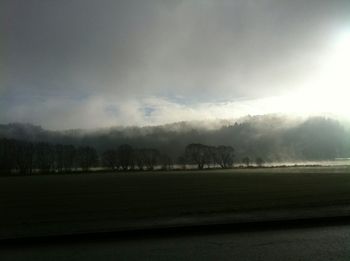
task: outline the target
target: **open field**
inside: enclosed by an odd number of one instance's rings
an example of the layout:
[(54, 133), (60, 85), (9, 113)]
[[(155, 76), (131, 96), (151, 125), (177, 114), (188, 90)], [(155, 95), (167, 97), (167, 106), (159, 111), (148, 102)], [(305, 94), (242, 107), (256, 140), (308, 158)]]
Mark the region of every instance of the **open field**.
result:
[(115, 229), (129, 226), (133, 222), (143, 222), (143, 220), (157, 220), (163, 218), (171, 218), (188, 217), (198, 215), (220, 215), (228, 213), (247, 213), (255, 211), (282, 210), (294, 211), (292, 209), (350, 205), (350, 170), (345, 167), (325, 167), (303, 168), (290, 168), (243, 169), (227, 170), (155, 172), (101, 173), (15, 177), (0, 177), (0, 238), (71, 233), (89, 231), (106, 231), (110, 228)]

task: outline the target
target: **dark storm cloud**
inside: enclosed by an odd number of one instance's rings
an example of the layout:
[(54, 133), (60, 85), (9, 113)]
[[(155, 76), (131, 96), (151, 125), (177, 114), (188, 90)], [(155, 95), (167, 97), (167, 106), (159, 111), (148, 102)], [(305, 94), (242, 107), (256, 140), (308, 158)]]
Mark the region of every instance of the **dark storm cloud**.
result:
[[(62, 107), (69, 102), (74, 112), (74, 104), (99, 99), (113, 99), (120, 103), (128, 99), (138, 100), (148, 96), (163, 97), (171, 100), (180, 98), (195, 103), (244, 98), (248, 99), (282, 93), (292, 88), (314, 68), (318, 57), (334, 28), (349, 21), (350, 1), (326, 1), (320, 0), (298, 1), (241, 0), (233, 1), (153, 1), (63, 0), (59, 1), (51, 0), (2, 0), (1, 5), (1, 59), (2, 79), (1, 83), (2, 107), (6, 116), (4, 120), (8, 122), (20, 106), (29, 106), (54, 100), (62, 100)], [(52, 116), (44, 114), (36, 120), (41, 123)], [(26, 112), (21, 112), (28, 120), (33, 120)]]

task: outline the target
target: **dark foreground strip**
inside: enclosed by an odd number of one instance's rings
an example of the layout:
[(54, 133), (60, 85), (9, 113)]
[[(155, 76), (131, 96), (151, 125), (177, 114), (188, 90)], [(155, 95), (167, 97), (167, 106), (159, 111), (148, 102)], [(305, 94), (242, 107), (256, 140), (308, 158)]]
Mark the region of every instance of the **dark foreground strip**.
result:
[(138, 239), (167, 238), (182, 237), (200, 235), (204, 235), (230, 233), (251, 232), (274, 230), (301, 229), (305, 228), (350, 225), (350, 216), (342, 216), (340, 217), (325, 217), (304, 219), (269, 221), (253, 222), (226, 224), (197, 225), (176, 227), (156, 228), (139, 229), (135, 230), (105, 232), (83, 233), (67, 235), (19, 238), (13, 239), (4, 239), (0, 240), (0, 248), (24, 246), (55, 244), (67, 244), (81, 242), (116, 241), (122, 241)]

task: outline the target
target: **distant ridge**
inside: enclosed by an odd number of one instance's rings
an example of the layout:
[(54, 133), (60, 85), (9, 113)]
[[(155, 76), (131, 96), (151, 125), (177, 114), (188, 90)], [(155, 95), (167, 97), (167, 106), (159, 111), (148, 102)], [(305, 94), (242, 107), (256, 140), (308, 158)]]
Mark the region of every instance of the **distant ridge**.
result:
[(261, 157), (268, 161), (305, 160), (333, 160), (337, 158), (348, 158), (350, 154), (350, 131), (337, 120), (326, 117), (313, 117), (305, 119), (296, 117), (289, 117), (281, 115), (272, 114), (257, 116), (249, 116), (235, 120), (200, 121), (188, 122), (184, 121), (164, 125), (139, 127), (133, 126), (118, 126), (93, 130), (76, 129), (59, 131), (46, 130), (39, 126), (30, 124), (13, 123), (0, 125), (0, 138), (7, 138), (38, 142), (45, 142), (59, 144), (86, 145), (95, 147), (99, 151), (116, 147), (122, 144), (129, 144), (135, 147), (145, 148), (149, 147), (168, 152), (171, 157), (176, 158), (182, 155), (186, 146), (191, 143), (201, 143), (211, 145), (229, 145), (235, 148), (236, 160), (248, 156), (252, 159)]

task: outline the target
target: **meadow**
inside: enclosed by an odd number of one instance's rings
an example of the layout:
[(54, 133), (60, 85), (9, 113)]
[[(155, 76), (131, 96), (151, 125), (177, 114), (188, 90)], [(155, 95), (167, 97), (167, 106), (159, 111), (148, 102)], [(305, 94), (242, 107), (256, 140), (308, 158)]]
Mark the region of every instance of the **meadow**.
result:
[(0, 238), (47, 235), (94, 231), (107, 231), (111, 229), (126, 227), (134, 222), (152, 221), (164, 218), (175, 218), (202, 215), (220, 215), (230, 213), (248, 213), (254, 211), (287, 210), (293, 211), (293, 209), (350, 205), (350, 169), (346, 167), (286, 167), (284, 168), (262, 168), (221, 170), (183, 171), (159, 171), (100, 173), (89, 173), (58, 175), (45, 175), (4, 177), (0, 178)]

